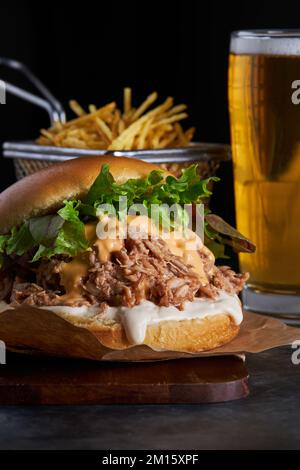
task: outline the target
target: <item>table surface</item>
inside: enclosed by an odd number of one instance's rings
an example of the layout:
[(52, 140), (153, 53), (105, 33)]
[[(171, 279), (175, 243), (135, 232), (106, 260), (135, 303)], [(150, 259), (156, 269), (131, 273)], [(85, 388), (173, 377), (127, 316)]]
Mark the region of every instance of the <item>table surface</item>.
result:
[(210, 405), (140, 405), (38, 406), (0, 406), (0, 449), (182, 449), (291, 449), (300, 448), (300, 365), (293, 365), (291, 361), (292, 348), (286, 347), (246, 357), (250, 377), (251, 396), (237, 401)]

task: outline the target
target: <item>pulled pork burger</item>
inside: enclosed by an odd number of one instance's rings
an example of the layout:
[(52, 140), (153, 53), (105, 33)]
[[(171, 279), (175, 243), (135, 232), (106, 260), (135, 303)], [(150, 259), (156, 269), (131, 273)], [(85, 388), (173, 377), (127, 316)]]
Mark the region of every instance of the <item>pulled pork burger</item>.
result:
[[(215, 265), (215, 254), (224, 254), (224, 243), (246, 251), (254, 251), (251, 243), (221, 219), (205, 210), (204, 229), (204, 242), (186, 223), (189, 215), (183, 204), (194, 205), (203, 202), (210, 194), (209, 187), (211, 178), (201, 181), (195, 165), (183, 170), (179, 179), (153, 165), (134, 159), (105, 156), (75, 159), (48, 168), (23, 179), (0, 194), (0, 253), (1, 258), (0, 285), (1, 310), (20, 307), (25, 304), (43, 309), (51, 310), (71, 323), (89, 330), (106, 346), (113, 349), (122, 349), (141, 344), (160, 350), (196, 352), (212, 349), (232, 340), (238, 333), (243, 316), (238, 294), (243, 287), (248, 275), (235, 273), (230, 267)], [(175, 205), (177, 217), (166, 218), (168, 205)], [(151, 206), (156, 207), (156, 220), (152, 219)], [(138, 206), (146, 210), (131, 211)]]

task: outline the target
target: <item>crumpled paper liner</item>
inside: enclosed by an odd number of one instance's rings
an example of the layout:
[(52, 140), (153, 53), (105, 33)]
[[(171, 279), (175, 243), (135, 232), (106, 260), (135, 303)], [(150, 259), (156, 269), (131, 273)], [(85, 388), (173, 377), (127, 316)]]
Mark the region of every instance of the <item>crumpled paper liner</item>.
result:
[(209, 351), (195, 354), (172, 351), (155, 351), (147, 346), (142, 345), (134, 346), (125, 350), (113, 350), (106, 347), (91, 332), (84, 328), (75, 326), (51, 311), (24, 305), (16, 309), (9, 309), (0, 313), (0, 340), (4, 341), (8, 350), (31, 354), (53, 355), (63, 357), (71, 357), (107, 361), (149, 361), (180, 358), (235, 354), (250, 353), (257, 353), (272, 348), (290, 344), (296, 340), (300, 340), (300, 329), (288, 326), (282, 322), (273, 318), (252, 313), (244, 312), (244, 319), (239, 334), (234, 340), (227, 344)]

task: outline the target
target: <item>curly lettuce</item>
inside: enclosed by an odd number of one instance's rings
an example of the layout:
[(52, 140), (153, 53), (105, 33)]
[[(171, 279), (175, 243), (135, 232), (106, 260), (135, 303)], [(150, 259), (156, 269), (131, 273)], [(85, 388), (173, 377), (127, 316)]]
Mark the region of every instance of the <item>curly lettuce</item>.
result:
[[(89, 249), (89, 245), (85, 235), (84, 222), (88, 219), (98, 217), (101, 205), (112, 205), (120, 217), (120, 201), (122, 197), (126, 197), (126, 206), (121, 209), (127, 213), (127, 209), (135, 204), (142, 204), (150, 215), (151, 206), (156, 205), (159, 215), (159, 222), (174, 228), (175, 220), (170, 221), (167, 207), (171, 206), (176, 207), (178, 222), (186, 224), (188, 220), (188, 214), (182, 205), (202, 203), (210, 195), (209, 182), (218, 181), (217, 177), (201, 179), (197, 172), (197, 164), (182, 170), (181, 177), (168, 176), (164, 178), (163, 171), (157, 170), (152, 170), (146, 178), (132, 178), (123, 183), (117, 183), (109, 170), (109, 164), (104, 164), (86, 196), (81, 200), (65, 200), (62, 207), (54, 214), (31, 218), (23, 223), (20, 227), (14, 227), (10, 234), (0, 236), (0, 264), (2, 264), (6, 254), (10, 256), (14, 255), (21, 256), (28, 252), (33, 253), (32, 262), (38, 261), (42, 257), (50, 258), (55, 255), (60, 254), (74, 256)], [(208, 246), (219, 256), (224, 255), (224, 243), (230, 244), (236, 249), (247, 246), (248, 251), (252, 251), (256, 248), (233, 228), (206, 210), (205, 215), (205, 236)]]
[(80, 220), (78, 207), (79, 201), (69, 201), (65, 200), (64, 205), (56, 214), (32, 218), (22, 224), (18, 229), (14, 227), (9, 235), (2, 236), (0, 242), (0, 253), (3, 254), (20, 256), (35, 249), (35, 252), (32, 261), (36, 261), (43, 257), (49, 258), (56, 254), (64, 254), (74, 256), (79, 252), (87, 250), (89, 246), (85, 236), (84, 223)]

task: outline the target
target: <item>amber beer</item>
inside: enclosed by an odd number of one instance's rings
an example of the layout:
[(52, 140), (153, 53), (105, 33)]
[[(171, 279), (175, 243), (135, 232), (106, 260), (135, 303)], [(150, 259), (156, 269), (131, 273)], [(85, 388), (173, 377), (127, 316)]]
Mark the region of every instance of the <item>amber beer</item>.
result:
[(236, 212), (238, 229), (257, 244), (256, 254), (242, 254), (240, 258), (241, 268), (251, 273), (249, 285), (257, 291), (276, 293), (300, 294), (300, 86), (300, 32), (256, 31), (232, 33), (229, 68), (229, 103), (235, 186)]

